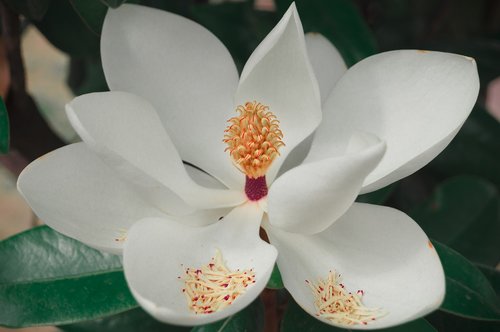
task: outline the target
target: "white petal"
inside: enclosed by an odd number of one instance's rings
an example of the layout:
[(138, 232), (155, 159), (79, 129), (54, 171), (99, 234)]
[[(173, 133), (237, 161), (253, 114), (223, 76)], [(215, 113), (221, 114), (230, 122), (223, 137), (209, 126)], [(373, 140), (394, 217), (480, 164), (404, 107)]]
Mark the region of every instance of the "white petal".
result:
[[(145, 219), (134, 225), (129, 233), (124, 252), (124, 269), (127, 280), (133, 294), (142, 307), (158, 320), (172, 324), (189, 326), (205, 324), (225, 318), (239, 311), (251, 303), (265, 287), (273, 268), (277, 253), (275, 248), (259, 238), (259, 228), (262, 216), (262, 212), (254, 202), (236, 208), (219, 222), (206, 227), (192, 228), (163, 219)], [(183, 275), (185, 268), (198, 268), (209, 263), (218, 248), (230, 270), (254, 268), (256, 276), (256, 283), (246, 289), (245, 293), (223, 310), (210, 314), (196, 314), (190, 311), (183, 293), (184, 283), (178, 277)]]
[[(341, 274), (342, 282), (348, 291), (364, 290), (363, 303), (368, 307), (380, 307), (387, 311), (387, 315), (366, 325), (355, 325), (348, 328), (366, 329), (383, 328), (401, 324), (423, 316), (437, 309), (444, 299), (445, 289), (444, 273), (438, 256), (424, 233), (414, 221), (402, 212), (391, 208), (355, 203), (352, 208), (326, 231), (315, 236), (307, 236), (290, 233), (266, 226), (271, 242), (279, 251), (278, 265), (285, 285), (299, 305), (312, 316), (316, 314), (311, 291), (304, 281), (317, 282), (318, 278), (325, 278), (332, 269)], [(318, 318), (327, 323), (325, 319)]]
[(101, 39), (101, 51), (104, 70), (109, 87), (113, 90), (132, 92), (150, 101), (158, 111), (162, 122), (177, 148), (182, 159), (199, 167), (216, 177), (230, 187), (235, 188), (242, 187), (244, 179), (232, 164), (228, 156), (224, 151), (225, 147), (222, 141), (227, 120), (233, 115), (233, 98), (238, 82), (238, 74), (232, 58), (222, 43), (210, 32), (198, 24), (177, 15), (159, 10), (135, 5), (123, 5), (116, 9), (109, 10), (104, 22)]
[(156, 112), (150, 104), (141, 98), (129, 93), (113, 91), (109, 92), (88, 94), (75, 98), (66, 108), (71, 123), (82, 139), (94, 150), (98, 153), (103, 160), (114, 168), (126, 179), (131, 181), (137, 186), (141, 186), (147, 190), (153, 190), (159, 193), (168, 189), (173, 191), (187, 203), (196, 208), (214, 208), (234, 206), (246, 200), (242, 191), (231, 190), (211, 189), (199, 186), (187, 173), (174, 145), (163, 128)]
[(412, 50), (402, 50), (383, 53), (367, 58), (349, 69), (336, 85), (325, 105), (324, 118), (316, 133), (308, 159), (313, 160), (336, 154), (343, 150), (353, 130), (359, 130), (373, 133), (387, 143), (387, 152), (377, 168), (366, 178), (363, 192), (372, 191), (387, 185), (412, 173), (422, 167), (443, 150), (459, 129), (472, 109), (478, 94), (479, 84), (476, 65), (473, 59), (459, 55), (436, 52), (428, 52)]
[(322, 104), (326, 100), (336, 83), (347, 70), (347, 67), (342, 57), (336, 48), (325, 37), (318, 33), (307, 33), (305, 36), (305, 40), (308, 54), (319, 86)]
[(290, 170), (278, 178), (272, 185), (269, 191), (268, 202), (268, 210), (270, 222), (273, 226), (292, 232), (296, 232), (304, 234), (313, 234), (323, 231), (339, 218), (352, 204), (358, 195), (364, 179), (376, 166), (385, 152), (385, 144), (372, 135), (364, 134), (357, 134), (351, 141), (351, 146), (347, 153), (341, 156), (328, 158), (319, 161), (303, 164)]
[(33, 162), (23, 170), (18, 180), (18, 188), (38, 217), (51, 227), (60, 232), (98, 249), (114, 253), (120, 253), (122, 249), (122, 239), (130, 225), (139, 219), (149, 217), (163, 216), (164, 214), (145, 202), (133, 191), (131, 187), (116, 176), (114, 171), (105, 164), (81, 142), (61, 148), (41, 157)]
[(318, 86), (308, 58), (302, 27), (299, 17), (294, 4), (292, 4), (281, 20), (256, 49), (250, 57), (243, 70), (236, 95), (236, 101), (237, 105), (243, 105), (247, 102), (256, 101), (268, 106), (280, 122), (280, 128), (283, 132), (285, 147), (280, 149), (280, 157), (276, 159), (266, 175), (268, 182), (272, 182), (279, 168), (291, 150), (313, 132), (321, 120), (321, 105)]

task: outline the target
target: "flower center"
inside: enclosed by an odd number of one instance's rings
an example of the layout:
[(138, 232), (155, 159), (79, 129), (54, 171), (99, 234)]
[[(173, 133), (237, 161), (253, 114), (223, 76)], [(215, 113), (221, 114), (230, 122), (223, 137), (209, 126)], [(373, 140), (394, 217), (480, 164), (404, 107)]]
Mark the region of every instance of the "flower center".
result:
[(279, 122), (276, 117), (269, 109), (269, 107), (255, 101), (245, 103), (245, 106), (241, 105), (236, 108), (239, 115), (228, 120), (229, 124), (226, 129), (223, 141), (228, 145), (225, 151), (228, 151), (236, 167), (246, 175), (246, 181), (245, 192), (250, 200), (259, 200), (267, 195), (267, 185), (265, 179), (265, 175), (274, 160), (279, 154), (278, 149), (285, 144), (282, 142), (283, 134), (279, 127)]
[(311, 289), (315, 300), (315, 306), (317, 310), (317, 316), (322, 317), (333, 322), (345, 325), (353, 325), (360, 324), (367, 325), (369, 322), (385, 316), (387, 312), (379, 308), (369, 308), (363, 305), (362, 298), (364, 294), (364, 290), (358, 290), (355, 294), (345, 290), (345, 286), (340, 281), (340, 275), (335, 272), (330, 271), (326, 279), (319, 279), (317, 283), (313, 283), (308, 280), (305, 281)]
[(189, 309), (198, 314), (209, 314), (223, 309), (232, 303), (238, 297), (245, 292), (247, 287), (255, 282), (255, 274), (252, 269), (242, 271), (238, 270), (234, 271), (229, 270), (224, 263), (220, 252), (218, 249), (214, 258), (212, 258), (210, 263), (197, 269), (191, 268), (186, 268), (184, 277), (182, 278), (186, 287), (181, 290), (185, 294)]

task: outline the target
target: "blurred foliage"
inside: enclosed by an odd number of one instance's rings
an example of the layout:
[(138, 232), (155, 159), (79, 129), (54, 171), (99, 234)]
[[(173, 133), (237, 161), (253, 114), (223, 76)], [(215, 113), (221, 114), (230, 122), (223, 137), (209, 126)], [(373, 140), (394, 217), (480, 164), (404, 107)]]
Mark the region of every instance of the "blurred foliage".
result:
[[(500, 272), (494, 268), (500, 262), (500, 123), (487, 113), (484, 104), (484, 90), (489, 82), (500, 75), (500, 2), (489, 0), (455, 0), (296, 0), (305, 32), (320, 32), (335, 44), (349, 66), (379, 51), (406, 48), (441, 50), (471, 56), (476, 59), (481, 81), (481, 97), (462, 129), (445, 151), (426, 167), (398, 183), (369, 194), (359, 196), (357, 201), (375, 204), (387, 204), (409, 213), (435, 242), (435, 246), (443, 263), (447, 280), (447, 295), (441, 311), (405, 325), (380, 331), (492, 331), (500, 329), (499, 323), (483, 319), (500, 319), (499, 308)], [(119, 261), (64, 237), (42, 226), (0, 243), (0, 265), (9, 267), (0, 271), (0, 308), (9, 315), (1, 315), (0, 325), (14, 326), (73, 323), (62, 327), (64, 331), (186, 331), (190, 328), (172, 327), (155, 321), (137, 306), (127, 288)], [(125, 0), (1, 0), (38, 28), (52, 44), (71, 57), (67, 83), (76, 95), (108, 90), (99, 55), (100, 34), (108, 7), (117, 8)], [(272, 28), (291, 4), (291, 0), (276, 0), (277, 11), (256, 10), (253, 1), (213, 4), (198, 0), (132, 0), (128, 2), (170, 11), (194, 20), (211, 30), (228, 48), (240, 71), (253, 50)], [(262, 303), (257, 301), (245, 310), (221, 322), (193, 329), (197, 331), (216, 331), (261, 330), (263, 322)], [(310, 317), (291, 298), (282, 323), (282, 331), (341, 331)], [(0, 104), (0, 152), (7, 152), (9, 129), (4, 102)], [(279, 272), (275, 267), (268, 287), (278, 289), (284, 287)], [(76, 267), (76, 252), (89, 259)], [(48, 262), (42, 258), (44, 254), (59, 257)], [(38, 261), (26, 257), (39, 257)]]
[(9, 127), (9, 122), (7, 110), (4, 102), (2, 98), (0, 96), (0, 153), (7, 153), (9, 148), (9, 140), (10, 136)]

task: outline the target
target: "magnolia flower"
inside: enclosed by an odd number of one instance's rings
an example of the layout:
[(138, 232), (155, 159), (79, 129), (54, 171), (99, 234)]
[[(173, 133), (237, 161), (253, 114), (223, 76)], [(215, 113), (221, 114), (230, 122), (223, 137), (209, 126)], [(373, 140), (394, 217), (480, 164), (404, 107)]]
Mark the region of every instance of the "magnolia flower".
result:
[[(208, 31), (192, 21), (170, 13), (134, 5), (124, 5), (107, 13), (100, 42), (103, 66), (111, 92), (87, 94), (76, 98), (66, 106), (69, 119), (83, 141), (57, 150), (31, 163), (19, 178), (19, 188), (38, 216), (54, 229), (97, 249), (123, 255), (124, 272), (130, 289), (141, 306), (160, 321), (182, 325), (206, 324), (233, 314), (250, 304), (266, 286), (276, 260), (286, 287), (302, 309), (326, 323), (344, 327), (353, 315), (335, 319), (335, 308), (320, 309), (325, 303), (322, 282), (338, 292), (345, 290), (343, 306), (349, 304), (349, 292), (357, 293), (358, 309), (381, 313), (351, 328), (379, 328), (402, 324), (439, 308), (445, 293), (444, 273), (435, 250), (419, 226), (404, 213), (387, 207), (353, 203), (358, 194), (379, 189), (418, 170), (441, 152), (459, 130), (473, 106), (478, 93), (478, 78), (474, 59), (458, 55), (414, 50), (392, 51), (367, 58), (348, 70), (335, 48), (320, 34), (305, 35), (294, 4), (252, 54), (239, 77), (227, 49)], [(199, 304), (198, 296), (206, 301), (205, 277), (196, 279), (207, 271), (231, 282), (217, 285), (218, 293), (210, 295), (211, 304)], [(262, 240), (258, 234), (262, 225), (271, 243)], [(238, 273), (252, 275), (239, 281), (229, 280)]]

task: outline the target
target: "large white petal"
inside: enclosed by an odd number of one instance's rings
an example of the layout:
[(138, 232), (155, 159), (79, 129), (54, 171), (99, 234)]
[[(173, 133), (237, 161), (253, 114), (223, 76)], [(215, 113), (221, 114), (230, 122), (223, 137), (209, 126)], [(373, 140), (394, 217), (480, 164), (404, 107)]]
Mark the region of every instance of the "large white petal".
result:
[[(239, 311), (251, 303), (265, 287), (272, 271), (277, 254), (276, 249), (259, 238), (259, 229), (262, 216), (262, 212), (256, 203), (248, 203), (233, 210), (219, 222), (206, 227), (192, 228), (160, 218), (142, 220), (131, 228), (125, 245), (124, 256), (124, 269), (127, 280), (133, 294), (144, 309), (157, 319), (168, 323), (191, 326), (205, 324), (222, 319)], [(184, 268), (198, 268), (209, 263), (218, 248), (230, 270), (254, 268), (256, 276), (256, 283), (249, 287), (245, 293), (235, 300), (233, 304), (220, 311), (210, 314), (196, 314), (190, 311), (183, 293), (184, 283), (178, 277), (184, 274)]]
[(352, 204), (358, 195), (364, 179), (377, 165), (385, 152), (385, 144), (374, 136), (366, 134), (358, 134), (353, 137), (347, 153), (341, 156), (333, 157), (310, 163), (305, 163), (288, 171), (277, 179), (270, 188), (268, 198), (268, 211), (270, 222), (273, 226), (292, 232), (307, 234), (313, 234), (323, 231), (339, 218)]
[[(322, 233), (312, 236), (289, 233), (267, 225), (266, 229), (272, 244), (279, 250), (278, 265), (285, 285), (299, 305), (313, 316), (317, 313), (313, 303), (313, 295), (304, 280), (315, 282), (320, 278), (325, 278), (331, 269), (342, 275), (342, 281), (348, 291), (364, 290), (363, 303), (368, 307), (380, 307), (388, 311), (387, 315), (366, 325), (355, 325), (348, 328), (364, 329), (383, 328), (401, 324), (423, 316), (437, 309), (443, 301), (445, 290), (445, 282), (444, 273), (438, 256), (426, 235), (414, 221), (402, 212), (391, 208), (355, 203), (350, 210), (328, 229)], [(327, 323), (321, 317), (316, 317)]]
[(171, 190), (190, 205), (196, 208), (214, 208), (234, 206), (243, 202), (245, 198), (243, 191), (206, 188), (198, 185), (187, 173), (174, 145), (165, 131), (154, 108), (147, 102), (141, 98), (130, 93), (114, 91), (108, 92), (87, 94), (76, 98), (66, 106), (69, 119), (74, 128), (85, 142), (126, 179), (132, 181), (136, 186), (144, 188), (143, 192), (151, 191), (161, 196), (164, 191)]
[(402, 50), (383, 53), (367, 58), (349, 69), (336, 85), (325, 104), (323, 121), (317, 130), (308, 159), (315, 160), (340, 153), (344, 148), (353, 130), (361, 130), (375, 134), (387, 143), (387, 152), (377, 168), (366, 178), (363, 191), (368, 192), (378, 189), (410, 174), (422, 167), (440, 153), (458, 131), (473, 107), (479, 90), (479, 83), (475, 60), (459, 55), (436, 52), (409, 50)]
[(285, 146), (280, 149), (280, 156), (276, 159), (266, 175), (268, 182), (272, 182), (276, 174), (289, 152), (309, 135), (318, 125), (321, 120), (321, 105), (318, 85), (308, 58), (302, 27), (295, 5), (292, 4), (281, 20), (256, 49), (250, 57), (243, 70), (236, 95), (236, 101), (237, 105), (243, 105), (247, 102), (256, 101), (268, 106), (280, 122), (280, 128), (283, 132)]
[(98, 249), (114, 253), (120, 253), (123, 245), (122, 238), (129, 226), (141, 218), (163, 216), (164, 214), (137, 195), (128, 184), (120, 180), (115, 173), (82, 143), (78, 143), (61, 148), (41, 157), (33, 162), (23, 170), (18, 180), (18, 189), (40, 219), (59, 232), (83, 242)]
[(347, 70), (347, 67), (342, 57), (336, 48), (325, 37), (318, 33), (307, 33), (305, 36), (305, 40), (308, 54), (319, 86), (322, 104), (326, 100), (336, 83)]
[(123, 5), (116, 9), (109, 10), (104, 22), (101, 38), (101, 52), (104, 70), (109, 87), (113, 90), (127, 91), (142, 96), (153, 104), (180, 154), (182, 159), (200, 167), (216, 177), (232, 188), (242, 188), (244, 178), (233, 166), (228, 156), (224, 151), (225, 147), (222, 141), (227, 120), (233, 115), (233, 98), (238, 82), (238, 74), (232, 58), (222, 43), (210, 32), (198, 24), (180, 16), (159, 10), (135, 5)]

